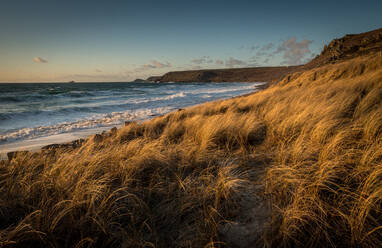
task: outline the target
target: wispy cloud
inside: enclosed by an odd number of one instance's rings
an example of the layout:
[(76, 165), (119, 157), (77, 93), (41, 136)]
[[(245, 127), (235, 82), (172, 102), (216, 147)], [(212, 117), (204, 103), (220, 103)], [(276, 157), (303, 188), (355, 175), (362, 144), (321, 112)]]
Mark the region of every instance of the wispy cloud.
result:
[(258, 50), (259, 51), (264, 51), (262, 52), (272, 50), (274, 47), (275, 49), (275, 44), (271, 42), (268, 43), (263, 45), (256, 44), (248, 46), (242, 46), (241, 45), (240, 50), (246, 49), (252, 51)]
[(152, 63), (153, 66), (154, 64), (155, 68), (162, 68), (171, 67), (172, 65), (168, 62), (162, 63), (156, 60), (153, 60)]
[(34, 62), (41, 63), (48, 63), (48, 61), (47, 60), (40, 57), (35, 57), (34, 60)]
[(236, 66), (243, 66), (247, 65), (247, 62), (246, 62), (242, 60), (236, 59), (232, 57), (229, 58), (229, 59), (225, 61), (225, 65), (230, 68)]
[(258, 51), (256, 54), (256, 56), (260, 57), (263, 56), (270, 55), (266, 52), (262, 51)]
[(156, 60), (152, 60), (151, 63), (146, 64), (142, 66), (142, 67), (146, 69), (150, 69), (165, 68), (173, 66), (170, 64), (172, 63), (166, 62), (163, 63)]
[(253, 52), (253, 50), (257, 50), (256, 55), (258, 57), (269, 57), (273, 56), (273, 52), (271, 51), (275, 48), (275, 44), (271, 42), (268, 43), (261, 46), (256, 46), (255, 45), (256, 49), (251, 49)]
[(102, 74), (96, 73), (98, 74), (80, 74), (76, 73), (78, 74), (72, 74), (64, 75), (57, 77), (57, 80), (69, 81), (70, 80), (80, 81), (85, 82), (83, 81), (92, 82), (101, 82), (122, 81), (128, 81), (128, 75), (123, 73), (118, 73)]
[(224, 63), (224, 61), (219, 59), (218, 58), (215, 62), (215, 64), (219, 65), (223, 65)]
[(156, 60), (152, 60), (151, 62), (140, 66), (134, 70), (136, 72), (140, 72), (149, 70), (153, 69), (157, 69), (166, 68), (172, 67), (171, 63), (166, 61), (167, 62), (160, 62)]
[(274, 48), (276, 46), (271, 42), (268, 43), (262, 46), (261, 50), (264, 51), (268, 51)]
[(281, 62), (281, 64), (292, 65), (302, 64), (304, 61), (305, 56), (310, 54), (311, 52), (310, 48), (309, 50), (309, 45), (314, 41), (308, 40), (302, 40), (301, 42), (297, 42), (296, 36), (291, 38), (285, 41), (279, 46), (275, 52), (275, 54), (279, 53), (283, 53), (283, 57), (284, 61)]
[(258, 61), (259, 58), (256, 56), (252, 56), (249, 60), (250, 61), (246, 64), (249, 66), (254, 67), (262, 66), (261, 65)]
[(192, 63), (200, 65), (201, 64), (209, 64), (214, 62), (213, 59), (212, 59), (208, 56), (204, 56), (200, 58), (198, 58), (191, 60)]
[(249, 50), (253, 51), (258, 49), (261, 47), (258, 45), (253, 45), (249, 47)]

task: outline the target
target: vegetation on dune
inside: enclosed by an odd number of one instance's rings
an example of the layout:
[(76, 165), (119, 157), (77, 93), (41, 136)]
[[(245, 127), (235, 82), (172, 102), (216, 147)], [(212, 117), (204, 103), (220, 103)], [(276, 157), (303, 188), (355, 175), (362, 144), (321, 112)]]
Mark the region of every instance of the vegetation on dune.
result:
[(257, 246), (306, 247), (334, 246), (339, 247), (373, 247), (382, 242), (382, 56), (369, 55), (291, 75), (278, 84), (249, 96), (208, 103), (172, 113), (141, 123), (133, 122), (120, 129), (90, 138), (80, 148), (47, 150), (36, 153), (19, 153), (10, 161), (0, 161), (0, 246), (21, 247), (33, 246), (60, 247), (249, 247)]

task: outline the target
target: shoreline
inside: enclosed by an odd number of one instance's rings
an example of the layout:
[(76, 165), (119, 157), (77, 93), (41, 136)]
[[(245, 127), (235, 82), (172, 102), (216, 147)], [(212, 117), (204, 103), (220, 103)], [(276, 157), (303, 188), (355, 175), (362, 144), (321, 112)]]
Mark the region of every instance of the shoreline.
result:
[[(9, 143), (4, 144), (0, 144), (0, 160), (5, 160), (9, 158), (9, 154), (13, 154), (19, 152), (29, 152), (34, 153), (39, 151), (47, 147), (56, 145), (69, 146), (72, 144), (77, 142), (82, 139), (86, 140), (90, 138), (91, 136), (104, 133), (109, 131), (115, 128), (119, 129), (125, 125), (122, 124), (118, 125), (105, 127), (91, 128), (82, 130), (78, 130), (73, 132), (56, 134), (48, 136), (44, 136), (30, 139), (20, 140), (16, 140)], [(215, 99), (215, 100), (188, 106), (187, 108), (193, 107), (201, 104), (210, 103), (216, 101), (226, 100), (243, 97), (250, 95), (263, 90), (269, 87), (271, 83), (269, 82), (242, 82), (243, 84), (252, 83), (259, 83), (256, 87), (255, 91), (232, 97), (219, 99)], [(167, 113), (149, 117), (149, 118), (141, 120), (134, 120), (137, 121), (145, 121), (152, 120), (158, 117), (174, 112), (179, 111), (179, 109), (175, 109)], [(61, 142), (56, 142), (59, 140)]]

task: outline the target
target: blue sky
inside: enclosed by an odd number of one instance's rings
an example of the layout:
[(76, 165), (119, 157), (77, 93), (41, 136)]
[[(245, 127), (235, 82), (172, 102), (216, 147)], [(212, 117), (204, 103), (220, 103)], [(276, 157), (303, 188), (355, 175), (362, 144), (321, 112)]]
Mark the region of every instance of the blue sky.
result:
[(322, 47), (331, 40), (347, 34), (364, 32), (382, 27), (382, 1), (273, 1), (173, 1), (139, 1), (121, 0), (65, 1), (51, 0), (47, 1), (3, 0), (0, 7), (0, 82), (56, 82), (73, 80), (78, 81), (127, 81), (152, 75), (161, 75), (168, 71), (207, 68), (222, 68), (303, 64), (320, 51)]

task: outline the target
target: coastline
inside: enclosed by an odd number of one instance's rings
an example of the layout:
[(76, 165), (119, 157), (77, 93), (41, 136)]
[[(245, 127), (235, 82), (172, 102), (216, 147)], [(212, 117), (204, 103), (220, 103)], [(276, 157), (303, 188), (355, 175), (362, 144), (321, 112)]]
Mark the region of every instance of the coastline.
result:
[(177, 71), (171, 71), (167, 73), (162, 76), (158, 76), (150, 77), (146, 80), (150, 81), (162, 83), (169, 82), (239, 82), (243, 83), (254, 82), (269, 82), (274, 83), (281, 80), (284, 77), (289, 74), (305, 70), (304, 65), (297, 65), (295, 66), (285, 66), (263, 67), (238, 68), (222, 69), (205, 69), (199, 70)]
[[(69, 147), (81, 140), (87, 140), (95, 135), (101, 135), (106, 133), (115, 128), (119, 129), (125, 125), (121, 124), (110, 127), (103, 127), (79, 130), (73, 132), (56, 134), (48, 136), (44, 136), (36, 138), (17, 141), (18, 140), (5, 144), (0, 144), (0, 160), (4, 160), (9, 158), (12, 154), (20, 152), (29, 152), (33, 153), (42, 150), (46, 147), (54, 146)], [(270, 86), (270, 82), (239, 82), (244, 84), (251, 83), (258, 84), (253, 92), (247, 93), (241, 95), (218, 99), (202, 103), (197, 103), (193, 105), (186, 107), (185, 109), (194, 107), (203, 104), (219, 101), (243, 97), (250, 95), (267, 88)], [(180, 110), (174, 110), (167, 113), (149, 117), (145, 119), (139, 120), (131, 120), (140, 122), (152, 120), (158, 117), (160, 117)]]

